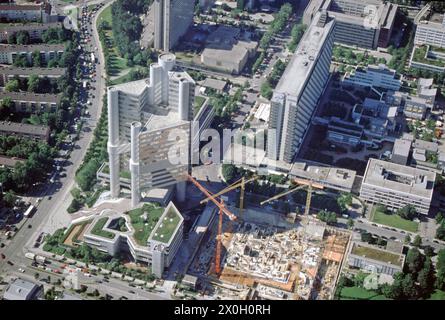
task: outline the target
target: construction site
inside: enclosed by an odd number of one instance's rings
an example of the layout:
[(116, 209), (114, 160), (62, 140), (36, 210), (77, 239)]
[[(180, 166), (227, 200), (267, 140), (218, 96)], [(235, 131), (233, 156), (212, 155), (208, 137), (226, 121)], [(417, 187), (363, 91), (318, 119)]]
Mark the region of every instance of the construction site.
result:
[[(218, 287), (220, 297), (235, 296), (246, 299), (308, 300), (313, 299), (327, 300), (333, 297), (337, 281), (351, 236), (350, 232), (331, 227), (309, 215), (313, 188), (324, 189), (321, 185), (308, 181), (299, 180), (295, 182), (298, 186), (289, 189), (262, 202), (261, 205), (286, 196), (298, 190), (308, 189), (304, 215), (288, 214), (287, 216), (279, 213), (270, 208), (244, 207), (244, 188), (245, 184), (256, 179), (256, 176), (247, 180), (243, 178), (217, 193), (212, 194), (193, 178), (188, 178), (207, 198), (200, 203), (212, 202), (216, 206), (214, 212), (218, 216), (209, 227), (200, 246), (189, 267), (189, 273), (208, 280), (209, 283)], [(240, 187), (239, 207), (225, 204), (219, 197)]]

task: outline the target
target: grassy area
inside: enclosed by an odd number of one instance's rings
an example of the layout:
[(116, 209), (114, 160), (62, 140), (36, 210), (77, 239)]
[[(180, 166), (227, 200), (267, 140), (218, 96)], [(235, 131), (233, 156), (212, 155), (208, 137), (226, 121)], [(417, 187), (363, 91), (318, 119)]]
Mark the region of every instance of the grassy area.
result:
[(359, 287), (343, 287), (340, 293), (340, 300), (352, 300), (350, 299), (357, 300), (390, 300), (383, 296), (384, 295), (379, 295), (378, 293), (373, 291), (369, 291), (363, 288)]
[(111, 26), (112, 22), (112, 19), (111, 6), (109, 6), (103, 10), (99, 16), (97, 22), (99, 24), (103, 21), (105, 21), (109, 23)]
[(439, 59), (436, 59), (426, 58), (427, 51), (427, 47), (426, 46), (422, 46), (417, 48), (416, 48), (413, 56), (413, 60), (417, 62), (436, 66), (441, 67), (445, 67), (445, 62)]
[(386, 225), (392, 227), (402, 229), (411, 232), (417, 232), (419, 224), (416, 222), (404, 219), (399, 216), (400, 215), (394, 214), (386, 214), (382, 212), (378, 211), (376, 207), (374, 207), (373, 210), (372, 214), (372, 218), (371, 220), (376, 223)]
[(91, 230), (91, 233), (98, 236), (103, 237), (110, 239), (113, 239), (115, 236), (115, 234), (111, 232), (104, 230), (103, 229), (109, 218), (108, 217), (104, 217), (99, 219)]
[(431, 297), (427, 300), (445, 300), (445, 291), (437, 290), (430, 296)]
[(171, 208), (163, 219), (161, 223), (158, 227), (154, 232), (152, 239), (156, 241), (159, 241), (164, 243), (168, 243), (179, 222), (180, 222), (180, 218), (176, 212), (173, 208)]
[(377, 249), (378, 248), (371, 248), (363, 246), (357, 245), (358, 244), (354, 245), (353, 249), (351, 253), (359, 256), (366, 257), (371, 259), (388, 263), (399, 266), (401, 266), (401, 263), (400, 256), (396, 254), (389, 252)]
[[(148, 239), (151, 233), (163, 212), (164, 209), (154, 204), (144, 204), (143, 208), (139, 208), (129, 211), (128, 213), (132, 225), (135, 230), (135, 232), (133, 236), (139, 245), (146, 245)], [(144, 218), (144, 213), (147, 213), (147, 219)]]
[(194, 109), (194, 116), (196, 116), (206, 100), (206, 98), (204, 97), (199, 96), (195, 96)]

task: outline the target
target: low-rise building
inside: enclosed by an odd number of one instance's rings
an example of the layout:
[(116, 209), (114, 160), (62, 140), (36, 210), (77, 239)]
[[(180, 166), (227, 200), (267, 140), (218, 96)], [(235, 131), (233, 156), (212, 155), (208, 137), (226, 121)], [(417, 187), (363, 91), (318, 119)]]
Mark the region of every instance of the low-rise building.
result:
[(350, 85), (366, 87), (382, 88), (383, 89), (397, 91), (400, 89), (402, 83), (401, 79), (397, 76), (396, 71), (392, 69), (389, 69), (385, 64), (381, 64), (377, 66), (373, 65), (369, 65), (368, 67), (364, 68), (357, 67), (356, 69), (351, 72), (346, 72), (342, 80), (343, 85)]
[(0, 86), (4, 86), (7, 82), (16, 78), (23, 79), (28, 79), (31, 75), (35, 75), (41, 78), (58, 79), (63, 76), (66, 72), (66, 68), (40, 68), (36, 67), (28, 68), (21, 68), (10, 66), (8, 67), (0, 67)]
[(360, 191), (360, 198), (366, 202), (374, 204), (381, 204), (392, 210), (396, 210), (408, 205), (413, 205), (419, 214), (428, 214), (433, 195), (436, 173), (430, 171), (370, 158), (363, 179)]
[(2, 121), (0, 124), (0, 135), (5, 136), (16, 136), (24, 138), (44, 141), (48, 141), (50, 133), (50, 129), (48, 126), (32, 125), (20, 123)]
[[(161, 215), (144, 243), (142, 242), (144, 238), (141, 234), (142, 230), (137, 230), (131, 221), (135, 218), (132, 212), (122, 213), (111, 208), (103, 210), (99, 215), (95, 216), (86, 228), (83, 237), (84, 242), (90, 246), (114, 256), (123, 251), (129, 252), (135, 261), (151, 265), (152, 273), (161, 278), (163, 273), (171, 264), (182, 242), (183, 236), (183, 227), (184, 219), (181, 214), (171, 201)], [(137, 218), (141, 219), (142, 223), (153, 223), (154, 219), (149, 216), (153, 213), (149, 211), (141, 215), (143, 216)], [(122, 218), (124, 222), (125, 228), (119, 222)], [(78, 221), (73, 221), (73, 225), (80, 222)], [(92, 219), (87, 217), (82, 219)], [(141, 208), (135, 210), (144, 210)]]
[(221, 70), (238, 75), (244, 68), (248, 60), (254, 56), (258, 46), (258, 42), (251, 40), (248, 33), (241, 34), (240, 30), (236, 28), (228, 26), (219, 26), (217, 30), (211, 34), (207, 40), (206, 47), (202, 53), (201, 58), (201, 62), (205, 65), (212, 68)]
[(51, 6), (48, 1), (43, 1), (40, 3), (16, 4), (17, 3), (0, 3), (0, 19), (8, 21), (39, 21), (45, 23), (51, 20)]
[(432, 21), (428, 20), (419, 19), (417, 23), (414, 41), (414, 45), (431, 45), (439, 47), (445, 48), (445, 15), (443, 15), (437, 19)]
[(43, 295), (43, 286), (29, 281), (18, 278), (12, 281), (8, 286), (3, 296), (3, 300), (36, 300)]
[(49, 23), (38, 23), (16, 24), (0, 24), (0, 42), (6, 42), (10, 36), (15, 34), (21, 31), (28, 32), (29, 36), (32, 41), (42, 40), (42, 34), (49, 29), (53, 28), (58, 29), (62, 28), (62, 24), (59, 22), (53, 22)]
[(409, 154), (410, 156), (411, 146), (412, 142), (410, 140), (400, 139), (396, 139), (394, 143), (394, 144), (392, 152), (391, 162), (402, 165), (404, 166), (408, 164)]
[(405, 257), (403, 254), (390, 251), (356, 242), (352, 242), (348, 256), (348, 264), (350, 267), (362, 269), (367, 271), (391, 275), (391, 276), (398, 272), (401, 272), (403, 268)]
[(357, 124), (348, 122), (335, 117), (332, 117), (328, 125), (328, 130), (327, 139), (332, 142), (354, 146), (356, 146), (361, 143), (362, 138), (364, 133), (363, 127)]
[(0, 101), (2, 101), (9, 98), (13, 103), (14, 105), (13, 107), (15, 112), (22, 113), (32, 113), (49, 112), (55, 112), (60, 104), (61, 98), (61, 94), (38, 94), (26, 92), (0, 92)]
[(12, 45), (0, 44), (0, 64), (13, 64), (18, 57), (25, 57), (30, 64), (33, 60), (33, 55), (35, 52), (39, 52), (42, 62), (46, 63), (54, 58), (60, 57), (63, 53), (65, 49), (65, 44), (42, 44), (20, 45)]

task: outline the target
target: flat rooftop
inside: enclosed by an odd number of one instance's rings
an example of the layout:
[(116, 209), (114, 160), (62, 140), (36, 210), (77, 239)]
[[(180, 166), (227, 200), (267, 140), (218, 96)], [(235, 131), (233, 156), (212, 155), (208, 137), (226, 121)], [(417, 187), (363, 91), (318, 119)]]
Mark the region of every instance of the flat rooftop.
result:
[(65, 49), (65, 45), (63, 44), (38, 44), (22, 45), (18, 45), (0, 44), (0, 51), (3, 52), (27, 52), (42, 51), (46, 52), (53, 51), (64, 51)]
[(14, 122), (9, 122), (3, 121), (1, 122), (0, 123), (0, 131), (5, 132), (17, 133), (28, 134), (46, 136), (48, 133), (50, 129), (48, 126), (33, 125)]
[(350, 253), (354, 255), (358, 256), (372, 260), (385, 263), (399, 267), (403, 267), (404, 257), (402, 254), (398, 254), (385, 250), (369, 246), (356, 243), (353, 243), (352, 248)]
[(4, 24), (6, 23), (0, 23), (0, 32), (14, 32), (21, 31), (46, 30), (50, 28), (61, 28), (63, 23), (59, 22), (51, 22), (49, 23), (25, 23), (27, 24), (14, 23), (8, 24), (10, 23)]
[(151, 234), (150, 238), (151, 240), (161, 242), (165, 244), (169, 244), (180, 224), (183, 220), (182, 216), (172, 202), (170, 203), (163, 213), (154, 229)]
[(21, 76), (35, 75), (42, 76), (61, 76), (65, 74), (66, 70), (66, 68), (46, 68), (34, 67), (28, 68), (14, 67), (10, 66), (12, 67), (0, 67), (0, 74), (16, 75)]
[(40, 94), (25, 92), (0, 92), (0, 100), (2, 100), (6, 98), (9, 98), (14, 101), (39, 102), (48, 103), (59, 103), (61, 98), (61, 94)]
[(393, 163), (370, 158), (363, 179), (363, 184), (366, 184), (388, 189), (403, 193), (410, 194), (414, 196), (427, 198), (431, 199), (432, 197), (436, 174), (437, 173), (417, 168), (405, 166)]
[(317, 62), (326, 39), (333, 30), (334, 24), (333, 20), (328, 21), (325, 26), (321, 27), (317, 25), (321, 15), (320, 12), (317, 12), (310, 27), (305, 32), (291, 60), (285, 70), (279, 82), (276, 87), (275, 92), (299, 97), (307, 81)]

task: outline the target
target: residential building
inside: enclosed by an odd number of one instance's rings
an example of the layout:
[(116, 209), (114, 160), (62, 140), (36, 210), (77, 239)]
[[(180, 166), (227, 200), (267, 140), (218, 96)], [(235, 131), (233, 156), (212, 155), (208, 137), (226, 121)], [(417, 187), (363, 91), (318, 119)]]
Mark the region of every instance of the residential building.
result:
[(336, 19), (335, 28), (335, 42), (370, 49), (375, 49), (378, 47), (387, 47), (389, 43), (390, 37), (395, 23), (398, 5), (378, 0), (366, 0), (362, 1), (350, 0), (311, 0), (305, 10), (303, 17), (303, 23), (309, 24), (312, 20), (316, 12), (320, 10), (327, 10), (329, 15)]
[(65, 68), (40, 68), (36, 67), (28, 68), (12, 67), (14, 66), (2, 67), (0, 65), (0, 87), (4, 86), (9, 81), (17, 78), (22, 79), (28, 79), (31, 75), (35, 75), (41, 78), (58, 79), (67, 73)]
[(167, 52), (173, 48), (181, 37), (184, 36), (193, 22), (194, 9), (194, 5), (187, 0), (155, 0), (153, 4), (154, 8), (154, 30), (155, 34), (154, 45), (155, 49)]
[(388, 90), (398, 91), (400, 89), (402, 82), (400, 78), (397, 75), (395, 70), (389, 69), (385, 64), (381, 64), (377, 66), (371, 65), (365, 68), (356, 67), (354, 71), (345, 73), (345, 74), (342, 80), (342, 85), (350, 85), (367, 87), (380, 88)]
[(375, 159), (369, 159), (363, 180), (360, 192), (360, 198), (366, 202), (374, 204), (381, 204), (392, 210), (396, 210), (408, 205), (413, 205), (419, 214), (428, 214), (433, 195), (436, 173), (429, 171)]
[(229, 26), (220, 25), (207, 39), (206, 47), (201, 55), (201, 62), (208, 67), (224, 71), (229, 73), (236, 74), (241, 73), (249, 59), (255, 56), (258, 42), (250, 40), (250, 33), (245, 33), (241, 34), (240, 29)]
[(271, 105), (267, 151), (267, 158), (284, 161), (290, 163), (299, 150), (308, 128), (316, 107), (328, 81), (330, 75), (329, 71), (333, 46), (333, 32), (335, 21), (329, 18), (327, 12), (318, 12), (312, 23), (303, 36), (293, 56), (276, 87), (271, 101)]
[[(135, 236), (136, 232), (135, 228), (131, 222), (130, 215), (115, 211), (112, 204), (100, 213), (92, 218), (87, 216), (73, 221), (71, 225), (77, 225), (81, 223), (88, 223), (83, 234), (83, 240), (86, 244), (110, 255), (115, 256), (123, 251), (130, 253), (134, 260), (140, 263), (151, 265), (152, 273), (161, 278), (164, 270), (170, 266), (183, 240), (183, 229), (184, 219), (174, 204), (170, 202), (163, 212), (159, 219), (148, 236), (146, 242)], [(149, 210), (144, 215), (143, 219), (149, 223), (155, 222), (155, 217), (149, 217), (154, 213)], [(121, 219), (123, 219), (125, 228), (119, 230), (118, 226)]]
[(0, 135), (5, 136), (16, 136), (21, 137), (27, 139), (39, 140), (44, 141), (48, 141), (50, 134), (50, 128), (46, 126), (34, 125), (25, 124), (21, 123), (1, 121), (0, 124)]
[[(176, 60), (174, 54), (164, 54), (159, 56), (159, 61), (150, 66), (150, 78), (114, 86), (108, 88), (108, 109), (109, 139), (108, 143), (110, 188), (112, 197), (119, 197), (121, 172), (127, 172), (131, 177), (132, 198), (136, 207), (142, 191), (154, 188), (162, 188), (177, 184), (178, 199), (185, 200), (185, 187), (184, 174), (188, 172), (190, 164), (189, 155), (190, 140), (195, 88), (195, 82), (187, 73), (179, 69), (174, 65)], [(171, 153), (173, 148), (181, 151), (181, 160), (176, 161), (171, 159)]]
[(6, 42), (9, 36), (14, 35), (20, 31), (24, 31), (29, 34), (30, 40), (34, 41), (38, 41), (42, 39), (42, 34), (49, 29), (54, 28), (58, 29), (62, 28), (62, 23), (58, 22), (54, 22), (50, 23), (38, 23), (16, 24), (0, 24), (0, 42)]
[(44, 44), (22, 45), (10, 45), (0, 44), (0, 64), (13, 64), (18, 57), (25, 57), (30, 65), (33, 60), (33, 54), (39, 51), (41, 60), (44, 63), (46, 63), (52, 59), (58, 57), (62, 55), (65, 49), (65, 44)]
[(38, 94), (26, 92), (10, 92), (0, 91), (0, 102), (8, 98), (12, 101), (14, 105), (13, 107), (15, 112), (22, 113), (33, 113), (48, 112), (52, 112), (56, 111), (60, 104), (62, 94)]
[(17, 278), (10, 283), (6, 289), (3, 296), (3, 300), (36, 300), (43, 295), (43, 285)]
[(381, 274), (386, 274), (391, 276), (398, 272), (402, 271), (405, 259), (405, 256), (401, 253), (397, 253), (365, 244), (356, 242), (353, 242), (350, 246), (350, 250), (348, 254), (348, 263), (349, 267), (358, 268), (369, 272), (373, 272)]
[(0, 19), (8, 21), (31, 21), (47, 23), (51, 20), (51, 5), (47, 1), (43, 1), (40, 3), (23, 4), (9, 3), (0, 3)]

